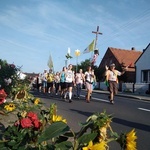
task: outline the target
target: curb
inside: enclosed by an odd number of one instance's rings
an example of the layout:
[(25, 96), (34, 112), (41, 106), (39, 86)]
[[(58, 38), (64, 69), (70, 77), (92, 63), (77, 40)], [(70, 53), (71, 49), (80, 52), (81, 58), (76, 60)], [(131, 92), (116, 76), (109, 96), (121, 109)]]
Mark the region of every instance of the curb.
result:
[[(119, 94), (119, 93), (115, 96), (124, 97), (132, 98), (145, 101), (150, 101), (150, 97), (146, 96), (142, 96), (138, 95), (140, 96), (136, 95), (132, 95), (124, 94)], [(109, 92), (105, 91), (107, 92), (103, 91), (104, 92), (93, 90), (93, 93), (98, 93), (105, 94), (109, 95)]]

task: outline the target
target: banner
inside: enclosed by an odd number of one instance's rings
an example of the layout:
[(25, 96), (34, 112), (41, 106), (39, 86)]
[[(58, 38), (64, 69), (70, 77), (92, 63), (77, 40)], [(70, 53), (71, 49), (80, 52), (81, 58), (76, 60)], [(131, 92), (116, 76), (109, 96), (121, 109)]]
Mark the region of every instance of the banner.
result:
[(47, 64), (50, 69), (53, 69), (53, 63), (51, 55), (50, 54), (49, 59)]
[(94, 51), (95, 47), (95, 40), (93, 40), (91, 44), (83, 51), (83, 54), (88, 53)]

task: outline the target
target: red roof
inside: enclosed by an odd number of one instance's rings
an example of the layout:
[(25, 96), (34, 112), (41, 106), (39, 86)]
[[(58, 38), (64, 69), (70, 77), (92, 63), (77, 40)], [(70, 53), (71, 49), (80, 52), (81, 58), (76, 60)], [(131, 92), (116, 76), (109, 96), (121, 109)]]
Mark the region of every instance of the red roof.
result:
[(115, 48), (109, 47), (108, 49), (112, 52), (114, 56), (118, 61), (121, 65), (123, 62), (124, 66), (129, 66), (130, 64), (130, 67), (134, 67), (134, 64), (138, 58), (139, 58), (142, 53), (142, 51), (137, 51), (133, 49), (134, 50), (128, 50)]

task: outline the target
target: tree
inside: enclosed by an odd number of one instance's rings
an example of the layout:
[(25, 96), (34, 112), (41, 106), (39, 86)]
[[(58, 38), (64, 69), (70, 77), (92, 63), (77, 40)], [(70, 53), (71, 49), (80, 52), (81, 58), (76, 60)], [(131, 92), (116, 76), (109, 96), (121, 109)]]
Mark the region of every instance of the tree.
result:
[(2, 90), (3, 88), (8, 95), (11, 93), (12, 89), (16, 84), (18, 76), (17, 77), (17, 72), (19, 71), (14, 64), (8, 64), (6, 60), (1, 60), (0, 58), (0, 85)]
[(91, 64), (90, 59), (86, 59), (86, 60), (81, 62), (81, 64), (78, 64), (78, 69), (82, 69), (84, 73), (86, 71), (87, 71), (88, 66), (92, 65)]

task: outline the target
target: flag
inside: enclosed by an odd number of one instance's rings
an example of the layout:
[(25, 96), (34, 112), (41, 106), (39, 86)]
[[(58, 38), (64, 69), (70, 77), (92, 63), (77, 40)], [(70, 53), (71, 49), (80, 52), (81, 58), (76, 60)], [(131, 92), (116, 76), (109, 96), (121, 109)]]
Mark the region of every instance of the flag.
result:
[(50, 54), (49, 59), (47, 64), (50, 69), (53, 69), (53, 63), (51, 55)]
[(95, 40), (93, 40), (91, 44), (83, 51), (83, 54), (88, 53), (92, 51), (94, 51), (95, 45)]

